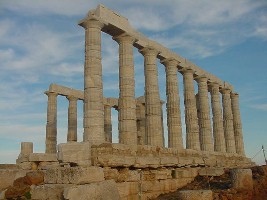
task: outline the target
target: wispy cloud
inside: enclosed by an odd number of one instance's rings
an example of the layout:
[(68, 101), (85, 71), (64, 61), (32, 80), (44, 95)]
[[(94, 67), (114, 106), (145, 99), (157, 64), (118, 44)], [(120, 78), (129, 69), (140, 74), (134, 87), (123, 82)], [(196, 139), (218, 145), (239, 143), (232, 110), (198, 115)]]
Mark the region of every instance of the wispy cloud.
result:
[(267, 111), (267, 104), (254, 104), (256, 105), (251, 105), (251, 107), (262, 111)]

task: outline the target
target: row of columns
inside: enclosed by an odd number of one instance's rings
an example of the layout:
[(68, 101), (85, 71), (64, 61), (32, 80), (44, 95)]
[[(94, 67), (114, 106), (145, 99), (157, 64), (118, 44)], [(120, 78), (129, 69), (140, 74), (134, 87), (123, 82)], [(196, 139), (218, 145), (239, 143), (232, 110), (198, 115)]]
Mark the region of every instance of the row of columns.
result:
[[(45, 152), (48, 153), (56, 153), (57, 151), (57, 98), (58, 94), (54, 92), (48, 91), (44, 93), (48, 96), (47, 114), (46, 135), (46, 145)], [(68, 126), (67, 141), (69, 142), (73, 141), (77, 141), (77, 102), (78, 98), (73, 96), (69, 96), (65, 97), (67, 98), (69, 102), (68, 111)]]
[[(219, 85), (213, 83), (208, 85), (208, 79), (204, 76), (197, 77), (198, 87), (198, 96), (196, 101), (194, 89), (194, 70), (185, 68), (180, 71), (183, 75), (184, 89), (185, 120), (186, 126), (186, 148), (191, 149), (207, 151), (215, 151), (244, 154), (243, 142), (237, 94), (233, 95), (229, 89), (222, 89), (223, 115), (223, 121), (222, 119), (219, 90)], [(91, 18), (79, 24), (85, 28), (86, 35), (85, 40), (85, 91), (84, 130), (87, 139), (96, 145), (105, 141), (104, 133), (103, 98), (103, 91), (101, 79), (102, 74), (101, 53), (101, 30), (104, 25), (97, 19)], [(133, 54), (133, 44), (136, 40), (125, 33), (117, 37), (112, 37), (119, 43), (119, 84), (120, 90), (118, 111), (119, 109), (119, 131), (120, 143), (129, 144), (136, 144), (137, 136), (136, 117), (134, 69)], [(138, 51), (144, 56), (144, 68), (145, 78), (146, 126), (147, 144), (152, 145), (163, 146), (163, 142), (161, 116), (161, 108), (158, 81), (157, 62), (158, 51), (150, 47), (146, 47)], [(169, 141), (169, 147), (179, 148), (183, 148), (182, 141), (181, 116), (179, 105), (180, 100), (179, 96), (177, 74), (177, 61), (173, 59), (166, 59), (161, 62), (165, 65), (166, 73), (167, 117)], [(213, 125), (214, 134), (212, 138), (212, 135), (209, 101), (208, 100), (208, 89), (210, 90), (212, 101)], [(199, 108), (197, 113), (197, 103)], [(214, 146), (212, 139), (214, 137)], [(233, 99), (231, 104), (231, 96)]]
[[(200, 76), (196, 78), (198, 85), (198, 94), (196, 99), (194, 88), (194, 71), (189, 68), (184, 68), (179, 71), (183, 74), (184, 92), (185, 117), (186, 129), (186, 148), (191, 149), (207, 151), (215, 151), (244, 154), (242, 132), (239, 107), (238, 102), (238, 95), (232, 92), (228, 89), (220, 89), (218, 84), (214, 83), (208, 84), (208, 79), (204, 76)], [(97, 19), (91, 18), (79, 24), (85, 28), (85, 53), (84, 76), (84, 140), (89, 141), (93, 144), (100, 144), (106, 141), (110, 140), (105, 132), (105, 120), (111, 120), (104, 117), (104, 112), (109, 112), (103, 104), (103, 93), (101, 51), (101, 29), (105, 26)], [(113, 38), (119, 45), (119, 89), (120, 89), (118, 106), (119, 116), (119, 142), (125, 144), (137, 144), (136, 108), (135, 95), (134, 63), (133, 56), (133, 46), (135, 39), (125, 33)], [(158, 80), (157, 62), (158, 50), (148, 47), (138, 50), (144, 57), (145, 91), (145, 124), (146, 140), (148, 145), (164, 146), (161, 104), (160, 100)], [(166, 70), (167, 119), (168, 130), (169, 146), (174, 148), (183, 149), (181, 121), (180, 103), (178, 87), (177, 68), (179, 63), (173, 59), (166, 59), (161, 61)], [(46, 144), (48, 153), (55, 153), (56, 135), (56, 94), (49, 93), (48, 97), (47, 136), (47, 140)], [(69, 99), (70, 103), (69, 110), (69, 128), (68, 139), (72, 141), (77, 141), (77, 108), (75, 108), (75, 100)], [(212, 134), (208, 96), (208, 89), (211, 93), (213, 120), (213, 130), (214, 146), (212, 140)], [(222, 117), (219, 91), (222, 94), (223, 120)], [(76, 122), (72, 121), (76, 114)]]

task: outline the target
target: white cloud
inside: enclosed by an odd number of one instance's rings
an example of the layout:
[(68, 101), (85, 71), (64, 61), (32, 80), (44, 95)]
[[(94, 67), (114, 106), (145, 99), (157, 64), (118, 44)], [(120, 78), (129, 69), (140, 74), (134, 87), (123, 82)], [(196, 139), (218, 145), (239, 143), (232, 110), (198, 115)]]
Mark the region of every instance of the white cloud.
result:
[(267, 104), (254, 104), (256, 105), (251, 105), (251, 107), (262, 111), (267, 111)]

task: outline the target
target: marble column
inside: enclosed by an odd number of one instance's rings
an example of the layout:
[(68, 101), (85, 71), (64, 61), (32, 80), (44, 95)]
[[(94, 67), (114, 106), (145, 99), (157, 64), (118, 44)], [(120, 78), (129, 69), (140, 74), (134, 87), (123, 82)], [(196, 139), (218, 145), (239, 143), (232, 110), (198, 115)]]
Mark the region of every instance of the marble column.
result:
[(146, 113), (146, 129), (147, 141), (148, 145), (159, 146), (163, 146), (163, 134), (162, 130), (161, 111), (161, 103), (160, 99), (158, 82), (158, 78), (157, 59), (158, 51), (152, 48), (148, 47), (147, 47), (140, 50), (144, 57), (144, 62), (145, 84), (145, 101), (146, 107), (145, 105)]
[(195, 79), (198, 83), (198, 94), (199, 114), (199, 130), (200, 142), (200, 146), (201, 150), (206, 151), (212, 151), (214, 150), (213, 146), (212, 137), (211, 125), (210, 116), (210, 110), (208, 92), (208, 88), (207, 81), (208, 81), (207, 77), (203, 76), (200, 76)]
[(209, 84), (209, 89), (211, 96), (212, 115), (213, 117), (213, 128), (214, 146), (214, 150), (218, 152), (226, 152), (225, 140), (224, 133), (223, 122), (222, 115), (220, 95), (219, 88), (219, 84), (215, 82)]
[(52, 92), (48, 91), (44, 93), (48, 96), (47, 112), (47, 116), (46, 133), (46, 147), (45, 152), (48, 153), (57, 153), (57, 95), (59, 94)]
[(180, 102), (179, 91), (178, 82), (177, 71), (177, 67), (178, 63), (176, 60), (172, 59), (166, 59), (161, 62), (161, 63), (165, 65), (166, 77), (166, 85), (167, 107), (167, 115), (168, 137), (168, 147), (171, 148), (183, 149), (182, 129), (181, 124)]
[(231, 98), (232, 108), (233, 118), (234, 134), (235, 138), (236, 152), (237, 153), (241, 155), (245, 155), (244, 148), (243, 136), (242, 131), (242, 126), (240, 114), (239, 103), (239, 97), (238, 93), (231, 93)]
[(221, 89), (222, 96), (223, 112), (223, 117), (224, 131), (226, 147), (226, 152), (229, 153), (236, 153), (235, 142), (234, 134), (233, 121), (233, 117), (231, 105), (231, 101), (230, 94), (231, 90), (227, 88), (222, 88), (224, 89)]
[(69, 101), (68, 114), (68, 129), (67, 140), (68, 142), (73, 141), (77, 142), (77, 102), (78, 98), (71, 95), (66, 97)]
[(118, 123), (119, 129), (119, 142), (123, 144), (137, 144), (137, 134), (136, 115), (136, 111), (135, 88), (134, 66), (133, 49), (133, 44), (135, 39), (130, 36), (126, 34), (122, 34), (122, 35), (112, 38), (119, 43), (119, 88), (120, 90), (119, 95), (118, 108), (119, 112), (118, 115), (119, 125)]
[(181, 70), (182, 75), (183, 73), (184, 91), (184, 97), (185, 113), (186, 133), (186, 148), (189, 149), (200, 150), (199, 133), (198, 119), (197, 114), (196, 101), (194, 89), (194, 81), (193, 77), (194, 71), (189, 68), (185, 68)]
[(101, 52), (101, 30), (104, 24), (96, 19), (91, 18), (83, 21), (80, 25), (85, 28), (85, 53), (84, 76), (84, 138), (85, 141), (89, 141), (93, 144), (100, 144), (105, 142), (104, 125), (104, 116), (103, 93), (102, 73)]
[(108, 141), (106, 142), (112, 143), (112, 127), (111, 112), (112, 107), (109, 105), (105, 105), (104, 108), (104, 123), (105, 137), (105, 141)]

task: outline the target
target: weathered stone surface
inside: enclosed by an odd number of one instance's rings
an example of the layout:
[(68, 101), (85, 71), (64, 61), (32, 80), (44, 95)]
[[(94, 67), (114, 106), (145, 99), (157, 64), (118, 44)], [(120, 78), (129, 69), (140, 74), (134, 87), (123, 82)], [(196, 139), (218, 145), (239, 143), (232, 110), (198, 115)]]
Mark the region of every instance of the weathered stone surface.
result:
[(253, 188), (252, 172), (251, 169), (232, 169), (230, 172), (231, 176), (232, 186), (233, 188), (238, 189), (252, 190)]
[(210, 190), (183, 190), (185, 191), (180, 191), (178, 194), (178, 198), (181, 200), (212, 200), (212, 191)]
[(72, 185), (58, 184), (45, 184), (43, 185), (35, 186), (31, 186), (31, 199), (34, 200), (62, 200), (63, 198), (63, 193), (64, 189), (66, 189)]
[(53, 162), (57, 161), (57, 156), (56, 154), (44, 153), (33, 153), (29, 155), (29, 160), (30, 162), (34, 162), (39, 161), (37, 162), (44, 161), (53, 161)]
[(91, 164), (91, 146), (89, 142), (68, 142), (70, 143), (60, 144), (58, 146), (58, 160), (62, 162), (71, 163), (75, 163), (80, 166), (90, 166)]
[(124, 199), (128, 196), (133, 195), (137, 195), (139, 190), (139, 183), (137, 182), (123, 182), (119, 183), (116, 183), (119, 193), (120, 197), (123, 199)]
[(103, 181), (104, 179), (104, 175), (103, 168), (97, 167), (95, 167), (91, 166), (93, 167), (83, 168), (79, 167), (59, 168), (53, 168), (49, 169), (45, 172), (44, 181), (45, 183), (54, 184), (85, 184), (95, 182)]
[(105, 199), (114, 200), (118, 200), (121, 198), (120, 197), (116, 184), (114, 180), (108, 180), (100, 182), (94, 183), (84, 185), (74, 186), (64, 189), (64, 198), (67, 200), (75, 200), (79, 199), (86, 200), (107, 200)]
[(0, 191), (0, 200), (2, 200), (6, 199), (5, 196), (5, 194), (6, 190), (2, 191)]
[(199, 171), (199, 175), (202, 176), (220, 176), (224, 174), (224, 169), (222, 168), (212, 168), (209, 167), (205, 168), (201, 168)]
[(42, 170), (46, 170), (50, 168), (53, 168), (60, 167), (60, 166), (59, 162), (49, 162), (43, 161), (45, 162), (40, 162), (38, 165), (38, 169)]
[(43, 183), (44, 179), (44, 172), (40, 171), (31, 171), (33, 172), (29, 172), (26, 174), (26, 178), (30, 181), (30, 185), (37, 185)]

